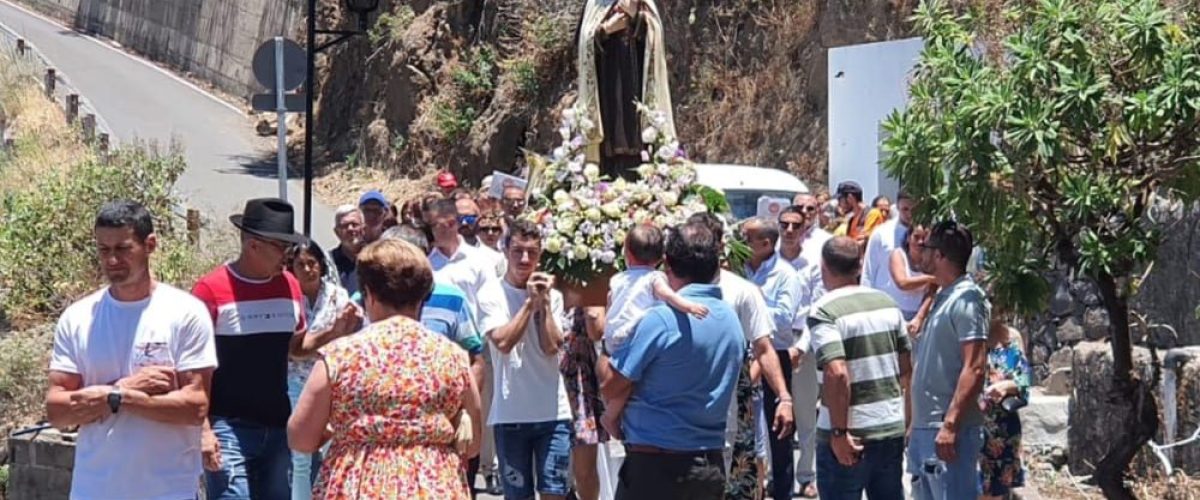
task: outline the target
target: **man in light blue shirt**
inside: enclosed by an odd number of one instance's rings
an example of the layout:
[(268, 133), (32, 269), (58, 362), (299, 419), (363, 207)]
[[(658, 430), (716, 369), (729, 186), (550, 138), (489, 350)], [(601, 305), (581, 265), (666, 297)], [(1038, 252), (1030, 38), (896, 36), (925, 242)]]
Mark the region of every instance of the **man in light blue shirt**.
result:
[[(763, 403), (764, 419), (775, 414), (778, 406), (785, 401), (791, 399), (792, 363), (788, 350), (796, 343), (793, 326), (798, 305), (797, 296), (800, 289), (796, 271), (776, 250), (780, 236), (780, 225), (777, 219), (766, 217), (756, 217), (745, 222), (741, 229), (743, 239), (751, 249), (751, 255), (745, 265), (745, 275), (762, 291), (774, 327), (772, 341), (787, 388), (785, 397), (781, 398), (767, 383), (763, 382)], [(790, 498), (795, 479), (794, 460), (792, 449), (792, 431), (782, 435), (772, 432), (769, 436), (773, 490), (769, 492), (774, 498)]]
[(629, 340), (616, 349), (611, 358), (603, 357), (598, 365), (602, 394), (606, 400), (628, 401), (620, 424), (626, 439), (627, 452), (616, 495), (617, 500), (645, 498), (664, 499), (721, 499), (724, 494), (725, 473), (723, 455), (726, 410), (730, 405), (746, 346), (736, 312), (722, 301), (719, 287), (712, 284), (718, 271), (719, 239), (705, 224), (695, 223), (677, 228), (666, 241), (666, 263), (669, 284), (684, 297), (708, 307), (710, 315), (700, 320), (661, 304), (648, 310)]
[(940, 288), (930, 314), (915, 344), (914, 376), (911, 389), (912, 406), (908, 455), (910, 473), (914, 475), (913, 494), (919, 500), (975, 498), (980, 494), (978, 455), (984, 441), (982, 432), (983, 416), (978, 405), (987, 366), (986, 342), (990, 324), (990, 306), (984, 293), (965, 272), (974, 240), (966, 227), (953, 221), (945, 221), (934, 226), (924, 247), (929, 248), (927, 265)]

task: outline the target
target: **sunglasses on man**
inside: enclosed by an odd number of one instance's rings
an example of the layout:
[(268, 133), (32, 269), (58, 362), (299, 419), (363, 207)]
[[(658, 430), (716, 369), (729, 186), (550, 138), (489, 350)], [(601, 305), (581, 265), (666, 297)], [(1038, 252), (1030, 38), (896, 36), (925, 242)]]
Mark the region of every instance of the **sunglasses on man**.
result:
[(498, 234), (502, 232), (502, 228), (498, 226), (479, 226), (477, 230), (481, 233), (494, 234)]
[(469, 226), (475, 225), (478, 220), (479, 216), (477, 215), (459, 215), (457, 219), (460, 225)]

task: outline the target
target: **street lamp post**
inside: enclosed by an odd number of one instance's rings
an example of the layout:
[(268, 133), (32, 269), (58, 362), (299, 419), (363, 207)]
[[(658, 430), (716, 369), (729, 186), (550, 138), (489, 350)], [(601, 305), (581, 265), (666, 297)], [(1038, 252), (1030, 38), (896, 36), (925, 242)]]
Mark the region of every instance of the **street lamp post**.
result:
[[(304, 191), (304, 235), (311, 237), (312, 213), (313, 147), (313, 109), (315, 90), (315, 57), (318, 53), (367, 30), (369, 14), (378, 8), (379, 0), (344, 0), (346, 9), (358, 15), (358, 30), (317, 30), (316, 15), (317, 0), (308, 0), (307, 17), (307, 41), (306, 45), (307, 67), (305, 90), (305, 100)], [(332, 35), (336, 37), (320, 45), (317, 45), (317, 35)]]

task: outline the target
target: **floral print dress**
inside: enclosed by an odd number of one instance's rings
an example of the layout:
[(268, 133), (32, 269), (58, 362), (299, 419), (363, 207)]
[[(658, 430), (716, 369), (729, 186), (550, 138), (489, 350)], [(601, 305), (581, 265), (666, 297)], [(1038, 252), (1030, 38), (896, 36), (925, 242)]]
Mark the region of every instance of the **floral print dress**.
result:
[[(748, 347), (739, 375), (735, 391), (737, 424), (731, 452), (731, 465), (727, 477), (725, 498), (731, 500), (757, 500), (760, 492), (759, 477), (760, 473), (756, 450), (754, 398), (757, 392), (761, 392), (761, 384), (756, 384), (751, 380), (750, 369), (753, 358), (753, 349)], [(757, 413), (761, 414), (763, 410), (759, 409)]]
[(413, 319), (393, 317), (371, 325), (354, 336), (340, 339), (325, 348), (323, 353), (328, 369), (332, 394), (330, 424), (334, 437), (314, 491), (314, 498), (356, 498), (454, 500), (470, 498), (463, 474), (464, 462), (454, 449), (458, 419), (470, 375), (467, 353), (451, 341), (425, 329)]
[[(1009, 412), (986, 398), (981, 398), (981, 405), (985, 415), (985, 444), (980, 457), (981, 484), (983, 494), (991, 496), (1006, 496), (1013, 488), (1024, 486), (1024, 471), (1021, 458), (1021, 422), (1018, 414)], [(1017, 384), (1020, 397), (1028, 401), (1028, 391), (1031, 380), (1029, 364), (1020, 346), (1020, 336), (1010, 328), (1010, 340), (991, 348), (988, 353), (989, 368), (987, 385), (1010, 379)]]
[(584, 308), (576, 308), (571, 312), (570, 325), (572, 325), (567, 337), (563, 354), (560, 363), (560, 371), (565, 383), (573, 415), (574, 442), (579, 445), (595, 445), (609, 441), (609, 434), (599, 423), (599, 419), (605, 409), (599, 393), (599, 381), (595, 372), (598, 359), (596, 343), (587, 336)]

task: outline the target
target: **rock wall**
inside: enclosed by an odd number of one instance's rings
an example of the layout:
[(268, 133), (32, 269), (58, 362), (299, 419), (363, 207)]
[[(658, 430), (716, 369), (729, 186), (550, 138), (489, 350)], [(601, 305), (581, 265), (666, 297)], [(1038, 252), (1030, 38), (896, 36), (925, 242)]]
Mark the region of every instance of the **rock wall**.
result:
[(218, 89), (239, 99), (245, 99), (259, 88), (253, 77), (250, 64), (254, 51), (262, 41), (281, 34), (292, 35), (303, 18), (303, 3), (299, 0), (17, 0), (80, 30), (114, 40), (127, 49), (213, 85)]
[[(1161, 217), (1164, 239), (1158, 250), (1155, 264), (1140, 284), (1132, 302), (1132, 311), (1144, 315), (1145, 323), (1136, 317), (1131, 318), (1131, 326), (1138, 343), (1164, 349), (1200, 345), (1200, 321), (1196, 309), (1200, 304), (1200, 207), (1194, 207), (1189, 211), (1177, 211), (1173, 214)], [(1049, 278), (1053, 292), (1046, 310), (1025, 322), (1023, 329), (1027, 333), (1030, 358), (1037, 379), (1048, 385), (1061, 384), (1069, 375), (1070, 348), (1081, 342), (1109, 339), (1111, 323), (1095, 285), (1088, 279), (1076, 279), (1063, 273), (1052, 273)]]
[[(1072, 374), (1073, 392), (1070, 400), (1068, 422), (1069, 466), (1072, 474), (1085, 475), (1094, 473), (1094, 464), (1099, 462), (1116, 436), (1127, 431), (1120, 425), (1124, 416), (1108, 404), (1112, 367), (1111, 347), (1105, 342), (1081, 342), (1073, 348)], [(1200, 348), (1191, 347), (1158, 351), (1158, 357), (1163, 363), (1162, 382), (1155, 392), (1160, 412), (1160, 429), (1154, 440), (1159, 445), (1181, 441), (1193, 435), (1200, 426)], [(1200, 473), (1200, 448), (1194, 443), (1165, 452), (1174, 468), (1190, 474)], [(1134, 459), (1133, 470), (1143, 473), (1152, 470), (1163, 471), (1161, 462), (1147, 447)], [(1139, 347), (1134, 350), (1134, 368), (1146, 380), (1152, 380), (1151, 351)]]
[[(416, 176), (433, 168), (447, 168), (472, 181), (493, 170), (514, 171), (523, 165), (522, 149), (546, 152), (556, 140), (557, 112), (574, 100), (575, 31), (583, 4), (582, 0), (419, 0), (402, 2), (384, 0), (373, 24), (376, 35), (336, 48), (327, 59), (320, 94), (317, 134), (327, 161), (379, 165), (398, 175)], [(691, 158), (702, 161), (753, 164), (790, 169), (814, 185), (826, 179), (826, 52), (829, 47), (899, 38), (910, 34), (904, 21), (917, 2), (906, 0), (875, 2), (760, 0), (686, 0), (657, 2), (662, 12), (677, 130)]]

